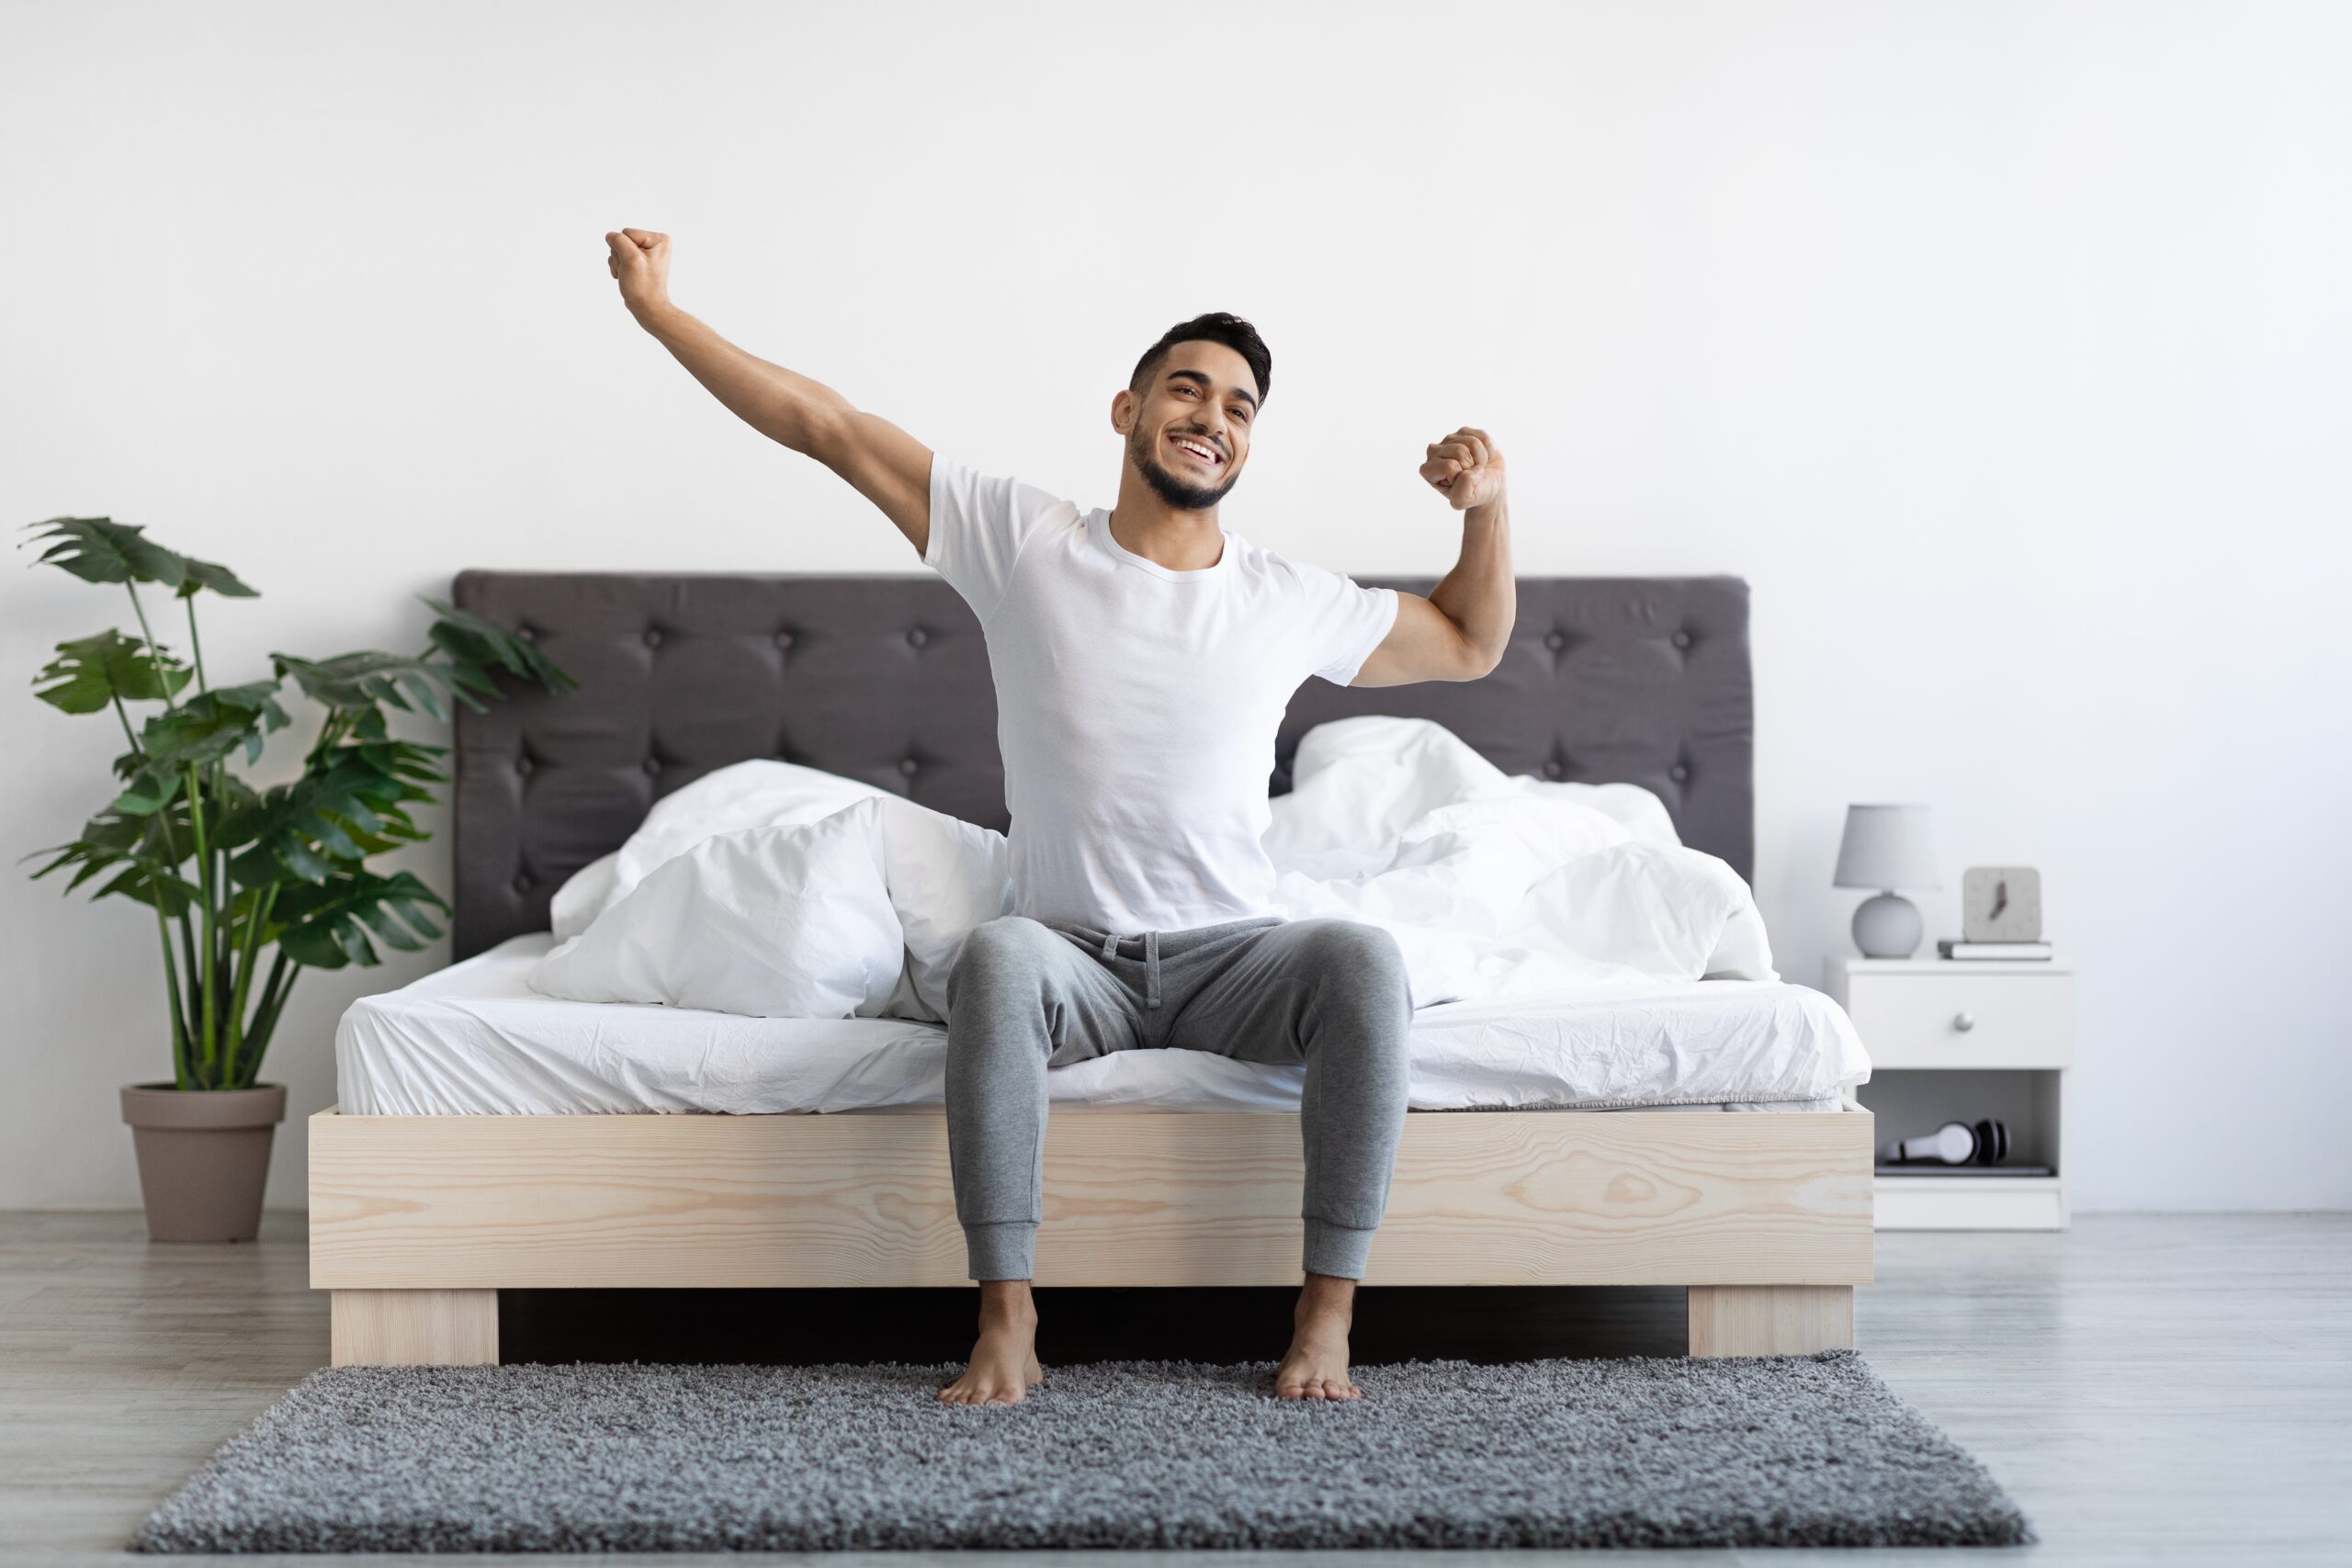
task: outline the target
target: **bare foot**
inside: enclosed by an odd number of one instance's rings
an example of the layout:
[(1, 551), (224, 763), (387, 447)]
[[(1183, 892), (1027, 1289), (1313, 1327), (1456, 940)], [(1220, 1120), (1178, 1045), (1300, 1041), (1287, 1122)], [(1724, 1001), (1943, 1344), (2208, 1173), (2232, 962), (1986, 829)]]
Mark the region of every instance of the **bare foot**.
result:
[[(1023, 1401), (1026, 1388), (1043, 1382), (1043, 1370), (1034, 1351), (1037, 1316), (1025, 1281), (983, 1281), (978, 1338), (965, 1373), (937, 1393), (938, 1401), (963, 1404), (1015, 1404)], [(1017, 1292), (1001, 1287), (1018, 1285)]]
[(1295, 1312), (1294, 1341), (1274, 1371), (1275, 1396), (1285, 1399), (1350, 1400), (1361, 1397), (1363, 1391), (1349, 1379), (1349, 1334), (1351, 1325), (1352, 1280), (1310, 1274)]

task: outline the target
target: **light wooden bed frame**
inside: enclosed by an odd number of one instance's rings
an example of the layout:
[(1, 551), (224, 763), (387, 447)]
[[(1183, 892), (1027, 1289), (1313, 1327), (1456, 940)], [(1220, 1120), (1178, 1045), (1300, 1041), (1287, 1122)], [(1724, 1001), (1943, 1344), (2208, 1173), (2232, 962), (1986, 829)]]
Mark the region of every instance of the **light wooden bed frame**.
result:
[[(334, 1364), (496, 1362), (499, 1291), (558, 1287), (968, 1287), (941, 1110), (930, 1108), (824, 1114), (345, 1115), (332, 1107), (309, 1122), (311, 1286), (331, 1292)], [(979, 635), (944, 585), (930, 579), (463, 573), (458, 602), (531, 632), (585, 687), (570, 699), (521, 697), (458, 722), (458, 955), (547, 924), (546, 899), (569, 871), (619, 843), (650, 803), (653, 773), (668, 786), (745, 756), (775, 755), (906, 788), (915, 751), (994, 741), (984, 663), (951, 658), (913, 712), (893, 715), (887, 698), (915, 678), (872, 676), (876, 658)], [(1853, 1289), (1872, 1279), (1872, 1117), (1851, 1101), (1839, 1112), (1487, 1111), (1408, 1112), (1366, 1285), (1686, 1285), (1692, 1356), (1804, 1353), (1853, 1344)], [(1429, 712), (1513, 772), (1567, 773), (1542, 747), (1600, 773), (1654, 784), (1690, 840), (1748, 868), (1746, 587), (1733, 580), (1522, 580), (1520, 640), (1538, 654), (1467, 687), (1346, 691), (1310, 682), (1285, 724), (1277, 784), (1303, 729), (1342, 712)], [(1043, 1286), (1283, 1285), (1300, 1281), (1302, 1156), (1295, 1115), (1060, 1107), (1049, 1118), (1035, 1281)], [(646, 715), (738, 713), (762, 668), (790, 677), (772, 701), (787, 732), (718, 736)], [(1601, 739), (1492, 737), (1569, 699)], [(985, 821), (989, 805), (950, 783), (932, 804)], [(574, 782), (535, 807), (523, 782), (568, 766)], [(1728, 643), (1737, 668), (1689, 673), (1698, 647)], [(1559, 674), (1583, 645), (1600, 649), (1581, 692)], [(1600, 764), (1632, 727), (1659, 743)], [(691, 651), (666, 697), (659, 649)], [(761, 652), (814, 645), (814, 672)], [(689, 733), (707, 754), (654, 766)], [(1688, 787), (1702, 757), (1714, 795)], [(533, 847), (550, 829), (566, 838), (560, 854)]]
[[(939, 1111), (763, 1117), (345, 1117), (331, 1107), (311, 1118), (311, 1287), (334, 1292), (334, 1363), (471, 1363), (499, 1359), (499, 1290), (554, 1286), (970, 1286), (948, 1173), (948, 1124)], [(1408, 1112), (1365, 1282), (1372, 1286), (1690, 1286), (1692, 1357), (1758, 1357), (1853, 1346), (1853, 1286), (1870, 1282), (1870, 1112)], [(1036, 1235), (1039, 1286), (1277, 1286), (1298, 1282), (1298, 1121), (1271, 1112), (1147, 1112), (1059, 1106), (1046, 1126), (1045, 1223)]]
[[(496, 1361), (498, 1290), (550, 1287), (968, 1287), (941, 1111), (738, 1115), (345, 1116), (330, 1108), (310, 1121), (311, 1282), (332, 1292), (334, 1364)], [(1690, 1353), (1754, 1356), (1851, 1346), (1853, 1287), (1871, 1280), (1871, 1116), (1851, 1109), (1838, 1113), (1442, 1111), (1408, 1113), (1364, 1284), (1688, 1285)], [(1087, 1286), (1272, 1285), (1299, 1283), (1301, 1159), (1295, 1117), (1266, 1112), (1162, 1112), (1064, 1107), (1049, 1118), (1035, 1283)]]

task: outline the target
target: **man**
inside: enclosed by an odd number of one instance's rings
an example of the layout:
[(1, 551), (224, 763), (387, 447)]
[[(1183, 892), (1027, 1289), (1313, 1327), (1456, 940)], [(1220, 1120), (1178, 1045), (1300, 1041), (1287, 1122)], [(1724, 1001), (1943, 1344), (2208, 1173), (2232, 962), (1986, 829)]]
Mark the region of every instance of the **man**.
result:
[(1498, 662), (1516, 617), (1502, 455), (1485, 432), (1466, 427), (1429, 446), (1419, 473), (1464, 515), (1460, 561), (1425, 599), (1285, 559), (1220, 528), (1217, 507), (1245, 468), (1271, 381), (1271, 355), (1249, 323), (1219, 313), (1180, 324), (1148, 350), (1109, 411), (1125, 454), (1115, 507), (1088, 511), (1016, 479), (989, 477), (941, 455), (818, 382), (740, 350), (669, 299), (669, 236), (627, 228), (607, 233), (609, 268), (632, 315), (723, 403), (772, 439), (824, 463), (879, 508), (979, 616), (999, 699), (1015, 912), (974, 930), (950, 972), (945, 1101), (956, 1203), (981, 1300), (978, 1338), (966, 1372), (938, 1393), (951, 1404), (1013, 1404), (1041, 1380), (1030, 1279), (1041, 1209), (1047, 1068), (1116, 1050), (1177, 1047), (1306, 1066), (1303, 1089), (1305, 1281), (1273, 1390), (1281, 1398), (1353, 1399), (1347, 1359), (1353, 1292), (1385, 1205), (1406, 1102), (1409, 993), (1397, 943), (1377, 926), (1328, 918), (1288, 920), (1270, 908), (1275, 876), (1262, 847), (1273, 739), (1290, 696), (1308, 674), (1362, 687), (1481, 677)]

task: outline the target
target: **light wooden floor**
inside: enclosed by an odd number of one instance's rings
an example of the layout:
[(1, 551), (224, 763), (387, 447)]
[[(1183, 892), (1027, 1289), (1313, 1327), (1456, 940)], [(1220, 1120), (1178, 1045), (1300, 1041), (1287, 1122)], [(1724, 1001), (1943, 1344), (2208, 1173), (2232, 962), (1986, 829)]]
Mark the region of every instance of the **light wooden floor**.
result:
[[(1887, 1381), (1984, 1460), (2041, 1527), (2045, 1545), (2019, 1552), (1968, 1552), (1967, 1562), (2026, 1558), (2037, 1563), (2352, 1562), (2352, 1215), (2087, 1217), (2064, 1235), (1883, 1235), (1877, 1284), (1859, 1293), (1860, 1346)], [(11, 1562), (74, 1563), (116, 1556), (130, 1529), (209, 1453), (326, 1357), (326, 1304), (306, 1289), (302, 1215), (272, 1214), (256, 1246), (151, 1247), (136, 1214), (0, 1213), (0, 1552)], [(1917, 1563), (1926, 1553), (1642, 1553), (1642, 1562)], [(1101, 1568), (1134, 1555), (1048, 1553), (1051, 1568)], [(1263, 1568), (1304, 1568), (1298, 1553), (1262, 1554)], [(1241, 1553), (1210, 1555), (1214, 1568), (1241, 1568)]]

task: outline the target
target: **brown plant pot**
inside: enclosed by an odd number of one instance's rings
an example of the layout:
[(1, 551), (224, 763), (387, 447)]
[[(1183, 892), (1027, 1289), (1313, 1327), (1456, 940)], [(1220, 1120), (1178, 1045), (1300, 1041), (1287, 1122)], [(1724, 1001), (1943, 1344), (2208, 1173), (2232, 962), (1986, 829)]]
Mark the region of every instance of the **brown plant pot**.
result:
[(131, 1126), (150, 1236), (155, 1242), (229, 1242), (253, 1239), (257, 1235), (275, 1126), (285, 1116), (286, 1090), (282, 1084), (228, 1090), (180, 1090), (169, 1082), (121, 1087), (122, 1119)]

